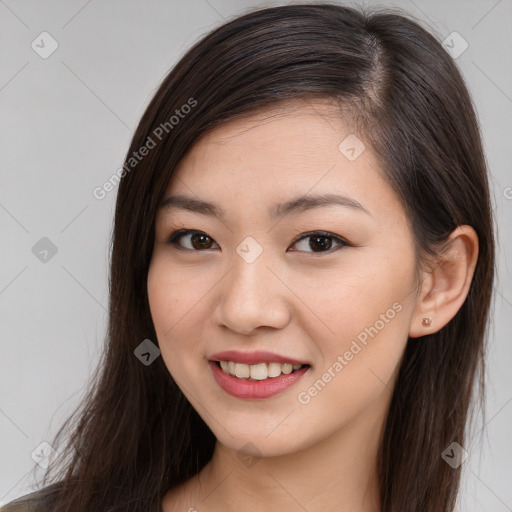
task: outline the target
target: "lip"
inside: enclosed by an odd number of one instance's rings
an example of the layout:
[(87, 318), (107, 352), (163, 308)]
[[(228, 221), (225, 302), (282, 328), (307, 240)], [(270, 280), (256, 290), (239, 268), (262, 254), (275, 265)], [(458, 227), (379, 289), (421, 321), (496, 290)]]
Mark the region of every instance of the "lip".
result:
[(232, 361), (236, 363), (250, 364), (267, 363), (275, 362), (283, 364), (286, 363), (297, 364), (301, 364), (305, 365), (310, 363), (302, 361), (265, 351), (244, 352), (233, 350), (228, 350), (213, 354), (209, 358), (210, 361)]
[[(214, 378), (219, 385), (225, 392), (234, 397), (242, 399), (264, 399), (269, 398), (282, 392), (296, 383), (310, 369), (309, 365), (287, 375), (282, 375), (261, 381), (255, 380), (248, 380), (235, 377), (226, 373), (213, 361), (209, 361), (208, 363), (213, 373)], [(259, 362), (263, 362), (260, 358)]]

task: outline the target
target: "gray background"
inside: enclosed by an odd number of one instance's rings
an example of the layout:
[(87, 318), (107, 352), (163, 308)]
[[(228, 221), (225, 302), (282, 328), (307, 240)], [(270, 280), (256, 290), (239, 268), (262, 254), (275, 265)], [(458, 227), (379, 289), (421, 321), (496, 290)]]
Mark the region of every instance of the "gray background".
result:
[[(0, 0), (0, 234), (0, 315), (1, 337), (0, 374), (0, 505), (30, 491), (41, 471), (30, 455), (44, 441), (50, 441), (60, 423), (80, 401), (87, 378), (98, 360), (107, 318), (108, 247), (116, 189), (101, 200), (93, 198), (92, 189), (102, 185), (121, 165), (134, 129), (149, 100), (164, 76), (188, 47), (210, 29), (251, 7), (277, 5), (281, 2), (219, 0), (155, 1), (56, 1)], [(499, 235), (498, 257), (499, 275), (491, 335), (487, 427), (481, 435), (478, 424), (466, 448), (471, 457), (465, 462), (460, 511), (512, 512), (512, 382), (511, 361), (512, 275), (506, 261), (511, 249), (510, 222), (512, 210), (512, 122), (512, 73), (509, 61), (512, 54), (512, 1), (402, 1), (379, 4), (402, 7), (443, 39), (455, 30), (468, 42), (468, 49), (456, 59), (471, 89), (481, 122), (490, 170)], [(30, 45), (45, 30), (58, 42), (58, 49), (44, 60)], [(31, 249), (45, 236), (57, 247), (56, 255), (48, 254), (44, 263)]]

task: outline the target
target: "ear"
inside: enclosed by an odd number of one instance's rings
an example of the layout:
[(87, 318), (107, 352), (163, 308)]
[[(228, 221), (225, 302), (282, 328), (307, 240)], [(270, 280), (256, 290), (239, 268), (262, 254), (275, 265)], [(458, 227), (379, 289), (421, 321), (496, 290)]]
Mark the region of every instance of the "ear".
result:
[(438, 254), (432, 269), (424, 272), (421, 278), (421, 287), (411, 320), (409, 337), (414, 338), (437, 332), (449, 322), (457, 313), (467, 297), (478, 258), (478, 237), (474, 229), (468, 225), (460, 225), (449, 236), (442, 250)]

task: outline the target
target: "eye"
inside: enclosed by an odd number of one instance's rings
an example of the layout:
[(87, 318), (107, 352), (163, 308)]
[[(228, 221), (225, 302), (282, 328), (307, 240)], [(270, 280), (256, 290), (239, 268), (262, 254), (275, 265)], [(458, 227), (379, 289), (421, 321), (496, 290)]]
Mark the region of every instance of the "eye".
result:
[[(299, 251), (306, 252), (321, 253), (332, 252), (346, 246), (351, 246), (351, 244), (339, 236), (329, 232), (321, 231), (317, 231), (304, 234), (291, 245), (303, 245)], [(178, 249), (196, 251), (206, 250), (214, 248), (218, 248), (218, 245), (210, 236), (203, 232), (192, 230), (182, 229), (172, 233), (168, 239), (168, 243), (175, 245)], [(182, 239), (187, 240), (185, 246), (179, 243)], [(211, 247), (215, 244), (217, 247)], [(309, 243), (305, 242), (309, 239)]]
[[(318, 231), (316, 232), (306, 233), (297, 240), (293, 245), (300, 245), (302, 242), (302, 251), (306, 252), (321, 253), (330, 253), (340, 249), (340, 248), (352, 245), (342, 238), (330, 232)], [(333, 242), (339, 246), (333, 249)], [(312, 251), (304, 250), (310, 248)], [(309, 243), (305, 242), (309, 239)]]
[[(167, 241), (172, 244), (177, 245), (179, 249), (192, 250), (211, 249), (212, 243), (216, 244), (211, 237), (209, 237), (206, 233), (199, 231), (189, 230), (184, 229), (173, 232)], [(184, 238), (187, 239), (186, 237), (190, 237), (188, 247), (184, 247), (179, 244), (179, 241)]]

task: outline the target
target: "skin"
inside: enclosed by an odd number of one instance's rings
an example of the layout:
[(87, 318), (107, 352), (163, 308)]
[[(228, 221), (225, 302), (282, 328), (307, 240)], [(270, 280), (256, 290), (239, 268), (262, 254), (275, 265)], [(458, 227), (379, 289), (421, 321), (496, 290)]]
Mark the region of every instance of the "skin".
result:
[[(179, 164), (164, 197), (177, 193), (216, 203), (225, 212), (224, 222), (213, 216), (179, 209), (159, 210), (155, 226), (155, 244), (148, 276), (148, 292), (151, 312), (163, 360), (176, 382), (218, 439), (212, 460), (199, 474), (164, 496), (163, 510), (231, 511), (245, 510), (269, 512), (287, 510), (376, 512), (380, 508), (376, 470), (377, 451), (399, 364), (409, 336), (421, 343), (421, 336), (439, 330), (455, 315), (467, 295), (478, 253), (477, 235), (470, 226), (461, 226), (452, 233), (442, 259), (419, 271), (412, 233), (402, 205), (379, 171), (379, 164), (368, 148), (352, 162), (337, 147), (350, 132), (349, 126), (327, 102), (316, 101), (307, 104), (295, 103), (268, 116), (261, 114), (219, 126), (199, 140)], [(209, 355), (226, 349), (268, 351), (308, 362), (312, 367), (296, 384), (274, 397), (262, 400), (244, 400), (227, 395), (217, 384), (208, 365)], [(340, 205), (320, 207), (272, 220), (267, 212), (272, 205), (313, 193), (329, 193), (347, 196), (361, 203), (368, 212)], [(362, 348), (307, 404), (298, 400), (348, 350), (359, 334), (382, 318), (393, 305), (400, 309)], [(251, 264), (245, 261), (235, 250), (248, 235), (258, 242), (263, 251)], [(322, 239), (326, 249), (310, 244), (311, 238), (300, 239), (305, 232), (327, 231), (348, 241), (352, 246), (340, 246), (335, 239)], [(167, 240), (174, 231), (184, 228), (199, 231), (208, 236), (193, 247), (190, 233), (172, 244)], [(420, 323), (425, 315), (434, 319), (428, 328)]]

